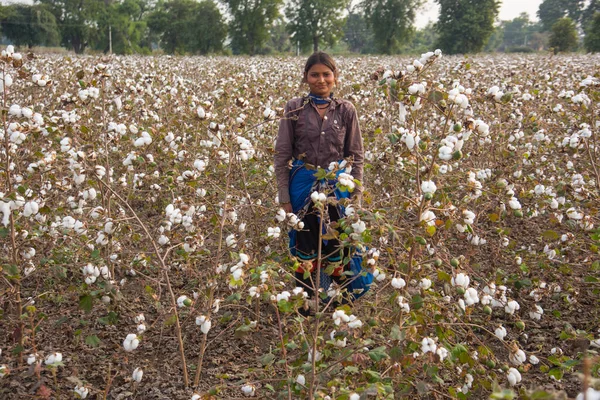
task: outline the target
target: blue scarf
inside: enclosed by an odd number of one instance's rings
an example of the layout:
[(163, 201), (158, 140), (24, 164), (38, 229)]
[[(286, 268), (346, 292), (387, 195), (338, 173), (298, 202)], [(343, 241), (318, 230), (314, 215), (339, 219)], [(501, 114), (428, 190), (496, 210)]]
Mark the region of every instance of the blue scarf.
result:
[(334, 94), (332, 92), (329, 97), (325, 98), (309, 93), (308, 98), (313, 101), (316, 105), (321, 105), (330, 103), (332, 100), (331, 96)]

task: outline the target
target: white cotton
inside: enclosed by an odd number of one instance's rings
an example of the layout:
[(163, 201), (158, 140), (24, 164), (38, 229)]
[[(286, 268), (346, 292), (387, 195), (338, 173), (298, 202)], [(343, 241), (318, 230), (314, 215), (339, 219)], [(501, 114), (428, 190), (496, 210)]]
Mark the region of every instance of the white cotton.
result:
[(253, 397), (255, 394), (255, 390), (256, 390), (255, 386), (250, 384), (245, 384), (247, 385), (243, 385), (241, 389), (242, 393), (247, 397)]
[(452, 277), (451, 282), (452, 285), (462, 287), (466, 289), (469, 286), (470, 280), (469, 276), (463, 273), (458, 273), (456, 276)]
[(423, 181), (421, 184), (421, 189), (423, 193), (429, 193), (433, 194), (436, 190), (437, 188), (434, 182), (432, 181)]
[(135, 369), (132, 374), (132, 379), (136, 382), (138, 383), (141, 382), (143, 375), (143, 370), (139, 367)]
[(431, 288), (432, 284), (432, 282), (430, 279), (426, 278), (422, 278), (420, 282), (419, 283), (419, 287), (423, 289), (423, 290), (427, 290)]
[(62, 362), (62, 353), (58, 352), (56, 352), (47, 356), (45, 360), (45, 364), (51, 366), (58, 364)]
[(509, 361), (513, 364), (518, 366), (519, 365), (523, 364), (526, 360), (526, 355), (524, 351), (520, 349), (515, 350), (517, 351), (512, 352), (509, 356)]
[(513, 315), (515, 311), (520, 309), (520, 307), (519, 303), (514, 300), (511, 300), (507, 302), (505, 306), (505, 312), (510, 315)]
[(530, 311), (529, 314), (530, 318), (536, 320), (540, 320), (543, 314), (543, 308), (540, 306), (536, 304), (535, 306), (535, 310), (534, 311)]
[(520, 383), (522, 378), (520, 372), (516, 369), (512, 367), (508, 370), (507, 374), (507, 378), (510, 386), (514, 386), (518, 383)]
[(600, 400), (600, 390), (596, 390), (593, 388), (588, 388), (584, 395), (584, 393), (580, 393), (576, 396), (575, 400)]
[(139, 339), (137, 335), (135, 334), (128, 334), (123, 342), (123, 346), (126, 352), (131, 352), (136, 349), (139, 345)]
[(469, 288), (465, 291), (464, 298), (465, 302), (467, 306), (473, 305), (477, 303), (479, 303), (479, 299), (478, 294), (475, 288)]
[(521, 205), (517, 198), (513, 197), (509, 200), (509, 205), (511, 209), (516, 210), (521, 209)]
[(505, 328), (506, 327), (500, 326), (496, 328), (494, 332), (496, 336), (497, 337), (501, 340), (505, 340), (503, 339), (507, 336), (507, 332)]
[(400, 289), (406, 286), (406, 283), (404, 279), (402, 278), (393, 278), (391, 282), (392, 286), (397, 289)]
[(86, 387), (77, 385), (73, 390), (78, 396), (81, 399), (86, 399), (89, 393), (89, 389)]

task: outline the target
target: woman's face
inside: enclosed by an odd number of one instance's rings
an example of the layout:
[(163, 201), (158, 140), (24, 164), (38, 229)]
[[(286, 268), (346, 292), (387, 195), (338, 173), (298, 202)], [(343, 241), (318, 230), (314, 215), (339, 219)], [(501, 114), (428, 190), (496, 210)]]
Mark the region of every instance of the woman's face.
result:
[(322, 64), (315, 64), (307, 72), (306, 80), (312, 94), (322, 97), (326, 97), (330, 96), (332, 90), (335, 82), (335, 74), (330, 68)]

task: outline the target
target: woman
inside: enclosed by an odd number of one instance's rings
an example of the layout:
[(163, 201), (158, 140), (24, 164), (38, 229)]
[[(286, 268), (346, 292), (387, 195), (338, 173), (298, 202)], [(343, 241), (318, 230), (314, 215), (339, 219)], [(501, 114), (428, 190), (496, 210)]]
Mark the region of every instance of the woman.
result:
[[(334, 190), (335, 182), (318, 182), (314, 174), (318, 168), (328, 169), (332, 162), (348, 161), (353, 178), (362, 181), (363, 174), (363, 144), (356, 111), (351, 102), (333, 97), (332, 91), (336, 85), (339, 72), (335, 62), (329, 55), (323, 52), (317, 52), (309, 57), (304, 68), (303, 82), (309, 86), (309, 94), (305, 97), (292, 99), (286, 104), (284, 116), (280, 122), (275, 149), (274, 164), (277, 181), (279, 202), (286, 213), (295, 213), (305, 223), (302, 230), (290, 232), (290, 249), (293, 255), (304, 261), (303, 265), (311, 265), (310, 272), (315, 269), (320, 258), (324, 269), (330, 263), (336, 266), (332, 276), (340, 276), (344, 267), (340, 266), (347, 253), (343, 254), (338, 239), (323, 240), (319, 247), (320, 215), (309, 195), (315, 191), (323, 192), (335, 197), (353, 197), (360, 201), (361, 188), (359, 184), (352, 193)], [(343, 216), (341, 207), (331, 204), (326, 207), (324, 215), (324, 227)], [(304, 270), (301, 266), (296, 272), (296, 278), (305, 284), (310, 295), (312, 286), (308, 279), (304, 279)], [(317, 254), (320, 246), (321, 257)]]

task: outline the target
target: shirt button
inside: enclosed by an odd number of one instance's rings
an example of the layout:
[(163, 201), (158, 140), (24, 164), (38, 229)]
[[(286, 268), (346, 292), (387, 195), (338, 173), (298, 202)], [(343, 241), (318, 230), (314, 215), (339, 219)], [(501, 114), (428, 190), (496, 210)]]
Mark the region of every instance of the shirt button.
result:
[(329, 118), (326, 116), (324, 116), (323, 119), (326, 120)]
[(325, 135), (325, 132), (323, 131), (322, 130), (321, 135)]

